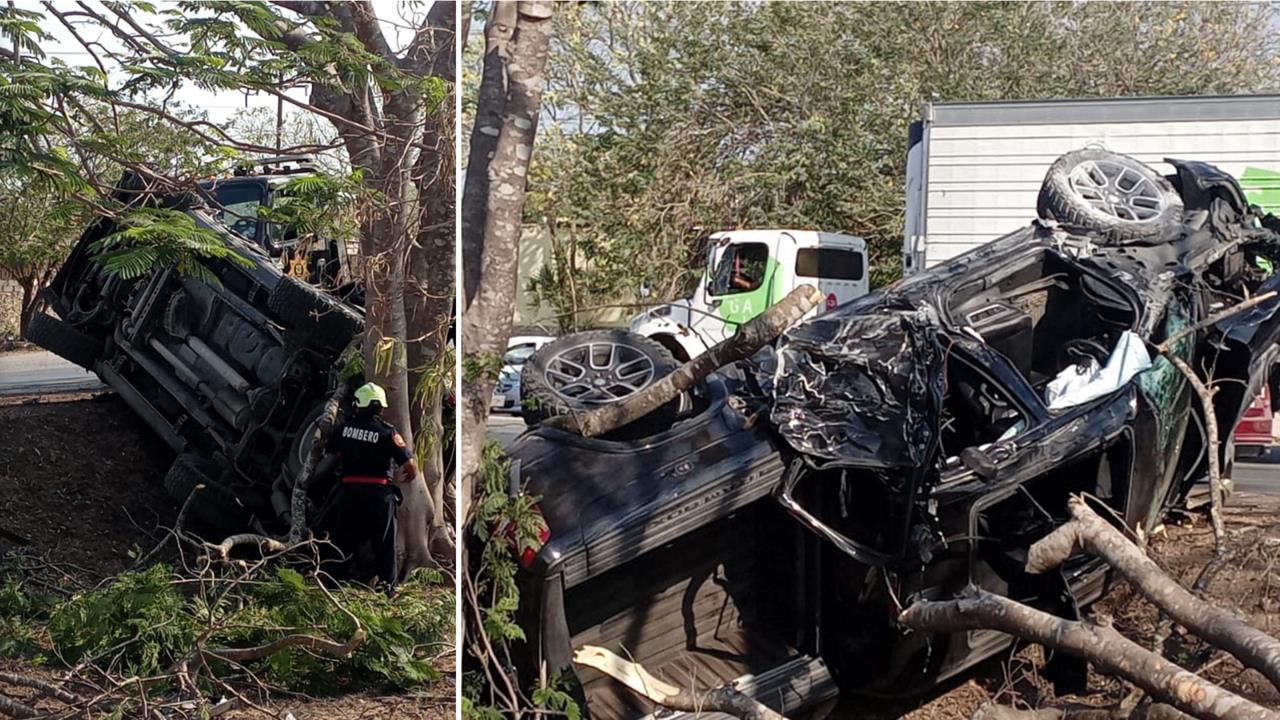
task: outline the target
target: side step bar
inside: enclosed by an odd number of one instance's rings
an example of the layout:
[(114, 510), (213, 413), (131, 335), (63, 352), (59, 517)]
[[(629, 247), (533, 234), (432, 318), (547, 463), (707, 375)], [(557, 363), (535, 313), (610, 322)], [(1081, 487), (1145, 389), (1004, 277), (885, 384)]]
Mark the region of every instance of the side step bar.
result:
[[(824, 661), (819, 658), (802, 655), (774, 668), (759, 674), (748, 674), (733, 680), (734, 686), (743, 693), (762, 702), (771, 708), (785, 715), (789, 715), (803, 709), (813, 708), (836, 697), (839, 691)], [(703, 720), (737, 720), (732, 716), (722, 713), (694, 713), (665, 710), (659, 710), (641, 720)]]

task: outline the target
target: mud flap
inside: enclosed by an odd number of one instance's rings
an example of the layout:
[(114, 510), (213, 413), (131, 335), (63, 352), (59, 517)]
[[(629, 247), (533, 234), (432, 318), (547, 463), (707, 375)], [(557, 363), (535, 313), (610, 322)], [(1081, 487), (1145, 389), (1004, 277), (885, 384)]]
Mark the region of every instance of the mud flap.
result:
[[(1041, 673), (1044, 678), (1052, 682), (1055, 695), (1060, 697), (1067, 694), (1083, 694), (1087, 691), (1089, 667), (1086, 660), (1061, 652), (1046, 649), (1046, 661)], [(1059, 568), (1042, 576), (1041, 597), (1045, 598), (1044, 610), (1067, 620), (1079, 621), (1081, 617), (1079, 601), (1071, 589), (1063, 569)]]

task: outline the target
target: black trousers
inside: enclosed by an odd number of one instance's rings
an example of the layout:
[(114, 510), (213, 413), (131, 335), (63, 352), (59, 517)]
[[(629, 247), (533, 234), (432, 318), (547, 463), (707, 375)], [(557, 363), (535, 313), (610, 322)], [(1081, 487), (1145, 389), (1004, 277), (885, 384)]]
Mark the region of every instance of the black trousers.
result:
[(336, 578), (349, 580), (353, 575), (353, 564), (367, 543), (373, 555), (373, 568), (379, 580), (394, 589), (398, 581), (396, 552), (397, 510), (402, 496), (397, 488), (392, 485), (344, 484), (339, 487), (337, 497), (329, 510), (326, 524), (330, 539), (344, 557), (325, 562), (325, 571)]

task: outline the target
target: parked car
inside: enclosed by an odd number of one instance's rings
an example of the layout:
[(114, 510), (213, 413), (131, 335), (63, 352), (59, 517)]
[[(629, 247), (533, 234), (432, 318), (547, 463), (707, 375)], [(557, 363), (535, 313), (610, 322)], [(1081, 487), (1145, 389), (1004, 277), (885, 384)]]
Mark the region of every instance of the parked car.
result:
[(507, 349), (503, 357), (502, 366), (492, 397), (491, 410), (497, 412), (521, 413), (521, 372), (526, 361), (537, 349), (554, 340), (554, 337), (541, 335), (518, 335), (509, 337)]
[[(199, 227), (218, 235), (247, 265), (216, 258), (202, 262), (214, 280), (160, 266), (133, 280), (104, 272), (91, 245), (118, 229), (113, 220), (100, 218), (84, 232), (46, 292), (57, 316), (39, 315), (31, 321), (29, 340), (99, 375), (178, 454), (164, 481), (169, 493), (182, 502), (199, 483), (207, 488), (193, 500), (192, 511), (208, 523), (230, 530), (288, 521), (292, 486), (310, 446), (311, 432), (327, 397), (340, 381), (333, 370), (341, 353), (363, 329), (363, 310), (285, 273), (268, 248), (241, 233), (233, 233), (216, 218), (221, 209), (206, 192), (164, 197), (139, 193), (142, 184), (127, 174), (116, 197), (122, 202), (172, 208), (187, 214)], [(322, 481), (311, 484), (313, 502), (322, 502), (328, 488)], [(229, 185), (209, 188), (215, 198), (220, 189)]]
[(1237, 456), (1256, 457), (1263, 455), (1273, 444), (1273, 418), (1272, 397), (1268, 384), (1263, 384), (1259, 393), (1246, 409), (1233, 434), (1233, 441)]
[[(710, 376), (671, 423), (590, 439), (540, 424), (510, 447), (523, 492), (538, 498), (549, 536), (537, 552), (522, 559), (520, 616), (526, 639), (514, 661), (525, 682), (560, 677), (593, 719), (650, 717), (654, 707), (607, 677), (572, 664), (572, 652), (583, 645), (604, 646), (683, 686), (711, 687), (728, 681), (785, 714), (821, 707), (842, 692), (894, 695), (920, 692), (1007, 648), (1010, 636), (988, 630), (926, 635), (897, 624), (899, 611), (917, 599), (945, 599), (972, 585), (1072, 618), (1104, 592), (1109, 574), (1098, 559), (1079, 554), (1050, 576), (1030, 576), (1022, 570), (1028, 547), (1065, 521), (1067, 496), (1082, 493), (1128, 526), (1152, 529), (1207, 471), (1202, 412), (1186, 380), (1152, 345), (1223, 307), (1223, 298), (1252, 296), (1280, 286), (1262, 267), (1280, 258), (1280, 220), (1248, 206), (1236, 180), (1205, 163), (1174, 160), (1170, 178), (1124, 155), (1086, 149), (1062, 156), (1046, 173), (1035, 223), (796, 326), (755, 358)], [(1214, 407), (1224, 445), (1274, 357), (1280, 332), (1280, 299), (1274, 298), (1175, 341), (1173, 351), (1200, 372), (1211, 367), (1220, 383)]]

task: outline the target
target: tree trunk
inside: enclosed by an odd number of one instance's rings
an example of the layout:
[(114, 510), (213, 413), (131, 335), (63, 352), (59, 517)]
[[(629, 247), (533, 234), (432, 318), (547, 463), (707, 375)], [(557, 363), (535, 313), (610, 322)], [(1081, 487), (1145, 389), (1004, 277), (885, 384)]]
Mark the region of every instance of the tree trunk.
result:
[[(366, 326), (363, 348), (366, 379), (383, 387), (387, 394), (388, 406), (384, 412), (385, 419), (396, 427), (410, 447), (414, 446), (411, 412), (412, 403), (406, 352), (407, 324), (405, 299), (406, 255), (408, 227), (405, 174), (393, 169), (378, 186), (382, 189), (385, 206), (370, 214), (362, 234), (365, 264)], [(421, 474), (411, 482), (401, 485), (404, 499), (398, 514), (398, 548), (402, 554), (401, 573), (432, 564), (428, 533), (435, 514), (425, 479)]]
[(18, 280), (22, 290), (22, 296), (19, 308), (19, 336), (26, 339), (31, 318), (34, 314), (33, 309), (33, 304), (31, 300), (32, 290), (29, 284), (22, 280)]
[(21, 275), (16, 278), (22, 290), (22, 296), (19, 308), (19, 335), (25, 338), (32, 317), (43, 311), (46, 305), (42, 292), (47, 285), (52, 273), (50, 270), (42, 272), (33, 272), (29, 275)]
[[(502, 76), (488, 71), (482, 81), (476, 131), (472, 133), (472, 152), (463, 204), (464, 311), (462, 335), (463, 359), (462, 397), (459, 408), (462, 423), (461, 516), (464, 520), (471, 499), (484, 441), (490, 399), (515, 312), (519, 243), (527, 171), (538, 121), (551, 26), (552, 3), (547, 0), (520, 1), (506, 65), (506, 94), (498, 109), (503, 121), (489, 160), (485, 151), (495, 128), (490, 124)], [(478, 197), (469, 182), (474, 172), (483, 172), (488, 184), (483, 198)], [(511, 8), (502, 2), (490, 22), (495, 22)], [(477, 204), (483, 199), (483, 218), (478, 217)]]
[(813, 286), (805, 284), (795, 288), (783, 299), (740, 327), (734, 335), (722, 341), (646, 388), (618, 402), (609, 404), (584, 412), (550, 418), (544, 424), (578, 433), (587, 437), (595, 437), (639, 419), (691, 389), (711, 372), (727, 364), (749, 357), (800, 319), (821, 301), (825, 295)]
[(414, 246), (410, 251), (405, 300), (408, 326), (408, 367), (413, 400), (412, 415), (419, 448), (423, 448), (419, 462), (435, 511), (430, 534), (430, 545), (434, 556), (450, 565), (453, 560), (453, 546), (447, 522), (450, 515), (445, 497), (444, 429), (441, 424), (443, 388), (432, 386), (433, 377), (453, 375), (437, 366), (446, 348), (455, 299), (454, 168), (453, 95), (450, 91), (442, 102), (443, 110), (428, 118), (414, 174), (418, 189), (419, 218)]
[(1071, 520), (1030, 547), (1026, 568), (1029, 573), (1040, 574), (1057, 567), (1079, 549), (1102, 558), (1144, 596), (1174, 620), (1213, 645), (1229, 652), (1243, 664), (1263, 674), (1276, 688), (1280, 689), (1280, 641), (1221, 608), (1200, 600), (1170, 577), (1153, 561), (1116, 529), (1100, 517), (1079, 497), (1071, 497), (1068, 502)]
[(509, 45), (516, 29), (519, 3), (515, 0), (497, 0), (493, 5), (485, 26), (485, 51), (474, 122), (471, 136), (461, 213), (462, 242), (469, 254), (474, 253), (475, 262), (464, 262), (463, 273), (464, 307), (469, 306), (479, 288), (481, 277), (480, 258), (485, 248), (485, 221), (489, 192), (489, 172), (503, 124), (503, 113), (506, 100), (506, 66), (509, 56)]
[(1218, 720), (1280, 720), (1280, 713), (1263, 708), (1179, 667), (1129, 640), (1109, 626), (1066, 620), (973, 587), (971, 594), (952, 601), (919, 601), (907, 608), (898, 618), (903, 625), (925, 632), (950, 633), (964, 630), (994, 629), (1026, 639), (1052, 649), (1087, 659), (1105, 673), (1121, 677), (1141, 688), (1156, 700), (1199, 718)]

